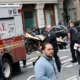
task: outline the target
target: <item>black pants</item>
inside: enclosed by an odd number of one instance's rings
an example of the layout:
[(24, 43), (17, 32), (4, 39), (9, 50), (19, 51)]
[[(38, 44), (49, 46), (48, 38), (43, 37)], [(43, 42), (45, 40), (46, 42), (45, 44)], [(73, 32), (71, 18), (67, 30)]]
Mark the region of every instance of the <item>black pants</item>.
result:
[(80, 64), (80, 52), (78, 50), (77, 52), (77, 59), (79, 66)]
[(57, 53), (58, 53), (58, 46), (54, 46), (54, 56), (57, 67), (59, 73), (61, 70), (61, 62)]
[(26, 66), (26, 60), (23, 60), (23, 66)]
[(72, 56), (72, 60), (74, 61), (78, 61), (77, 60), (76, 54), (78, 52), (74, 50), (74, 44), (78, 42), (76, 41), (71, 41), (70, 48)]

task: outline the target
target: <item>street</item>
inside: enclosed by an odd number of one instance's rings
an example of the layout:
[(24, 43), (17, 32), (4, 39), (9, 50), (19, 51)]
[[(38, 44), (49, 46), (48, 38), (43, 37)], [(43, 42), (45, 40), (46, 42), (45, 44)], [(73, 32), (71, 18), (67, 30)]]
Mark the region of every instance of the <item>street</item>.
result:
[[(63, 50), (59, 50), (58, 54), (60, 58), (62, 65), (63, 65), (68, 62), (70, 63), (66, 64), (67, 65), (63, 68), (62, 73), (60, 76), (60, 80), (78, 80), (76, 79), (77, 77), (77, 73), (78, 69), (77, 71), (78, 67), (77, 69), (77, 63), (74, 63), (73, 66), (70, 62), (71, 58), (70, 50), (69, 49), (65, 49)], [(32, 65), (32, 62), (36, 60), (34, 59), (36, 59), (38, 55), (36, 54), (37, 53), (33, 54), (27, 57), (31, 57), (31, 59), (26, 62), (27, 67), (25, 68), (23, 68), (23, 65), (21, 61), (20, 64), (22, 72), (17, 74), (12, 75), (12, 79), (10, 80), (27, 80), (28, 78), (29, 77), (33, 75), (34, 75), (34, 69)], [(35, 79), (34, 78), (34, 80), (35, 80)]]

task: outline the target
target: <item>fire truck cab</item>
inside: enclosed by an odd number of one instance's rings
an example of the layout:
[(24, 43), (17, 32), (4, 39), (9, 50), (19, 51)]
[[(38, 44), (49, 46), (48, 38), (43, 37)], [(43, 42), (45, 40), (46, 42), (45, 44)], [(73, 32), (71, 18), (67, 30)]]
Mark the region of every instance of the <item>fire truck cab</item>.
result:
[(3, 67), (2, 66), (3, 70), (3, 75), (5, 80), (9, 80), (11, 76), (13, 70), (18, 70), (20, 67), (19, 62), (20, 60), (24, 60), (26, 58), (26, 54), (24, 40), (23, 34), (24, 36), (23, 29), (22, 21), (21, 12), (21, 6), (19, 5), (0, 5), (0, 61), (2, 61)]

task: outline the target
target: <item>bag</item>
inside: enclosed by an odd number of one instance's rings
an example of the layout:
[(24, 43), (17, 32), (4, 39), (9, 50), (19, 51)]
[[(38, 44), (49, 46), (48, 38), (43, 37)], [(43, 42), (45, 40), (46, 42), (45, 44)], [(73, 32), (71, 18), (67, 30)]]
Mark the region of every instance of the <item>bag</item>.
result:
[(33, 61), (33, 66), (35, 66), (35, 64), (42, 55), (40, 55), (35, 61), (34, 63)]

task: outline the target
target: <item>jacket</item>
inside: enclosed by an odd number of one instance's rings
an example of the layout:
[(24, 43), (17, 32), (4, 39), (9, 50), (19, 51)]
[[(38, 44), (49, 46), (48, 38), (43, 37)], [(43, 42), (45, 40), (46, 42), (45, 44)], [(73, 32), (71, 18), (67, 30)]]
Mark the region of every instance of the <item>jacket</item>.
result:
[(45, 37), (44, 42), (48, 42), (51, 43), (54, 48), (54, 52), (57, 53), (58, 51), (58, 47), (56, 37), (55, 33), (52, 31), (51, 31), (47, 33)]
[(53, 61), (54, 69), (53, 67), (49, 60), (47, 60), (43, 55), (36, 63), (34, 68), (35, 72), (36, 80), (58, 80), (58, 71), (55, 63), (55, 59), (53, 57), (52, 59), (52, 63)]
[(52, 31), (51, 31), (46, 34), (44, 42), (48, 42), (52, 44), (53, 46), (57, 46), (57, 42), (55, 33)]

